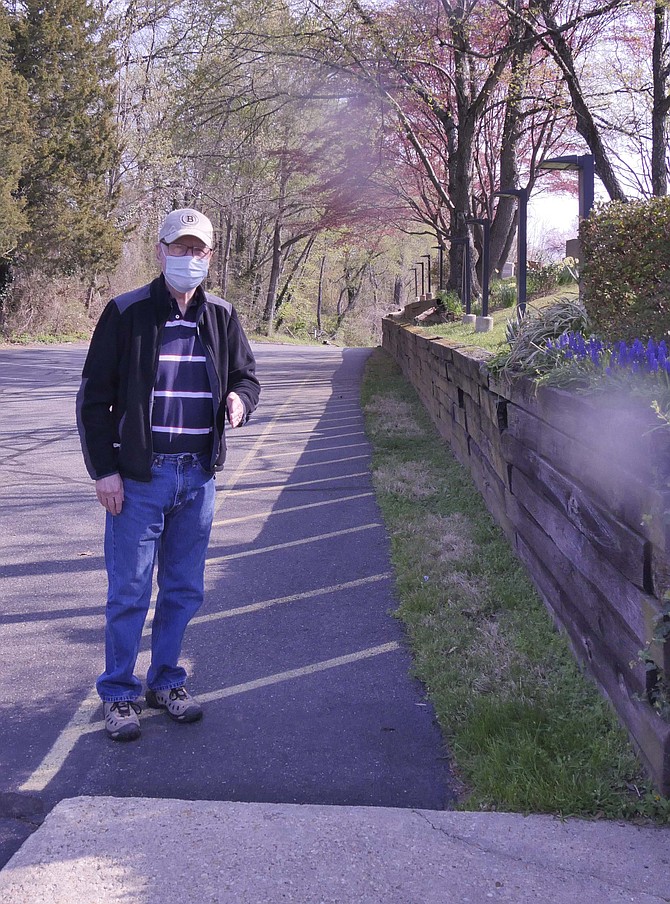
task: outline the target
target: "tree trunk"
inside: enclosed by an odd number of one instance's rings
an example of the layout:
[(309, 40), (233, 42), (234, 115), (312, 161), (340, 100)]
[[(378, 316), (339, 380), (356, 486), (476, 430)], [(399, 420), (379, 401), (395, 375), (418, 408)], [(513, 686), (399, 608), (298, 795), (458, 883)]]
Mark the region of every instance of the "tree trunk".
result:
[(6, 261), (0, 261), (0, 335), (5, 335), (8, 330), (8, 323), (10, 311), (12, 275), (12, 269), (10, 263)]
[(667, 13), (665, 0), (656, 0), (654, 15), (654, 32), (652, 58), (653, 80), (652, 131), (651, 170), (652, 191), (655, 196), (665, 196), (667, 192), (667, 152), (668, 130), (667, 119), (670, 106), (670, 99), (666, 94), (668, 65), (664, 65), (664, 43)]
[[(526, 42), (516, 48), (512, 57), (511, 76), (507, 94), (500, 160), (500, 188), (519, 188), (518, 157), (518, 146), (520, 138), (520, 127), (523, 120), (521, 105), (527, 82), (530, 47)], [(498, 201), (495, 215), (492, 220), (490, 238), (490, 277), (495, 270), (500, 271), (507, 258), (511, 242), (510, 232), (517, 222), (517, 202), (513, 197), (501, 196)]]
[(321, 261), (318, 286), (317, 299), (316, 316), (317, 329), (320, 334), (322, 328), (321, 317), (323, 297), (323, 278), (326, 259), (326, 255), (324, 254)]
[(86, 290), (85, 305), (85, 310), (89, 315), (91, 310), (93, 299), (95, 295), (97, 287), (97, 276), (94, 272), (90, 279)]
[[(477, 285), (472, 240), (466, 221), (472, 214), (471, 202), (472, 194), (473, 150), (477, 123), (492, 93), (498, 84), (516, 44), (514, 40), (509, 42), (496, 58), (480, 88), (476, 88), (475, 67), (478, 65), (470, 45), (468, 16), (470, 11), (461, 0), (452, 4), (442, 0), (442, 4), (448, 17), (454, 56), (454, 82), (457, 112), (456, 124), (448, 110), (441, 121), (446, 134), (448, 151), (449, 197), (451, 204), (450, 235), (464, 237), (470, 248), (470, 283), (473, 288)], [(463, 256), (463, 244), (452, 242), (450, 250), (450, 262), (448, 288), (456, 289)]]
[(232, 243), (233, 229), (232, 215), (230, 212), (224, 217), (223, 211), (221, 211), (220, 218), (221, 234), (223, 238), (219, 254), (218, 263), (218, 284), (221, 291), (221, 295), (225, 298), (227, 290), (228, 273)]
[(512, 221), (510, 225), (505, 243), (499, 255), (495, 268), (499, 273), (502, 276), (503, 269), (509, 258), (516, 234), (518, 225), (518, 206), (514, 211)]
[(275, 304), (281, 269), (282, 252), (281, 241), (281, 222), (279, 218), (275, 221), (273, 237), (272, 263), (264, 313), (263, 320), (267, 325), (267, 332), (268, 336), (272, 335), (274, 327), (274, 322)]
[[(458, 113), (458, 126), (453, 125), (453, 130), (447, 137), (449, 149), (449, 192), (452, 208), (450, 226), (451, 236), (459, 236), (471, 241), (465, 221), (471, 214), (470, 203), (472, 192), (472, 150), (475, 126), (475, 118), (470, 93), (469, 62), (465, 49), (465, 41), (461, 34), (463, 24), (460, 20), (451, 24), (455, 47), (454, 53), (456, 90)], [(448, 287), (453, 289), (457, 287), (463, 259), (463, 244), (452, 242), (450, 250), (450, 270)], [(470, 254), (470, 262), (474, 262), (474, 255)]]
[[(369, 261), (364, 264), (354, 273), (347, 274), (345, 270), (345, 288), (342, 289), (338, 302), (337, 311), (337, 318), (334, 333), (338, 331), (342, 323), (347, 316), (355, 307), (362, 288), (363, 281), (366, 273), (371, 266)], [(342, 303), (345, 296), (347, 300), (345, 305)]]
[(393, 297), (394, 301), (394, 308), (397, 309), (403, 307), (402, 303), (402, 280), (400, 276), (396, 276), (394, 283), (394, 293)]
[(253, 272), (252, 278), (250, 304), (249, 307), (249, 312), (252, 317), (255, 326), (258, 326), (258, 311), (262, 288), (262, 271), (259, 269)]
[[(298, 256), (289, 273), (282, 289), (277, 295), (275, 302), (275, 312), (277, 312), (283, 303), (290, 300), (292, 293), (291, 285), (294, 278), (299, 269), (302, 265), (301, 273), (304, 272), (304, 268), (309, 256), (316, 237), (315, 235), (310, 237)], [(280, 267), (280, 272), (284, 271), (284, 264), (286, 263), (291, 246), (294, 244), (294, 239), (286, 245), (288, 249), (282, 260)], [(285, 250), (283, 246), (282, 251)]]

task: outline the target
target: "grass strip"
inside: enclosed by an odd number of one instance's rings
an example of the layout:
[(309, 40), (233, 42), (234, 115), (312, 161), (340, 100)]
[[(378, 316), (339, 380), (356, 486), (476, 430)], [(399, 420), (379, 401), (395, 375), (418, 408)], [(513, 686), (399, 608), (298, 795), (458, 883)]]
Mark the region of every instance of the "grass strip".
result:
[[(476, 332), (473, 325), (460, 322), (422, 326), (421, 334), (431, 338), (443, 338), (460, 345), (482, 348), (495, 353), (508, 347), (506, 339), (506, 327), (508, 320), (516, 318), (516, 309), (512, 307), (493, 310), (489, 312), (493, 320), (493, 329), (488, 332)], [(549, 295), (531, 301), (528, 306), (528, 310), (540, 309), (565, 299), (576, 300), (578, 296), (578, 288), (574, 286), (566, 286)]]
[(600, 695), (594, 683), (580, 671), (563, 636), (556, 631), (525, 570), (484, 504), (467, 471), (458, 463), (439, 436), (414, 391), (388, 354), (377, 348), (368, 361), (362, 393), (368, 435), (373, 448), (373, 475), (377, 496), (390, 538), (399, 609), (396, 614), (406, 625), (417, 677), (424, 683), (453, 756), (455, 773), (463, 785), (462, 808), (670, 821), (670, 801), (653, 792), (611, 707)]

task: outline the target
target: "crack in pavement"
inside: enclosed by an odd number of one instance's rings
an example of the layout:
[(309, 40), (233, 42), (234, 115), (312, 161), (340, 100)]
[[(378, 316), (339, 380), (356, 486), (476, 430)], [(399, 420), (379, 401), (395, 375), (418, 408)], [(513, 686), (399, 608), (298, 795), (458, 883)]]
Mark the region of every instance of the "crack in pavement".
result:
[[(550, 870), (555, 873), (573, 877), (583, 877), (591, 879), (595, 882), (606, 883), (607, 887), (635, 895), (641, 891), (638, 887), (624, 884), (583, 868), (578, 863), (573, 867), (569, 867), (556, 863), (550, 865), (542, 861), (512, 854), (504, 848), (496, 845), (488, 845), (469, 838), (451, 829), (445, 828), (432, 822), (426, 813), (420, 810), (412, 809), (412, 813), (425, 821), (431, 828), (453, 841), (460, 842), (468, 847), (486, 854), (490, 854), (511, 862), (532, 866), (545, 871)], [(670, 898), (659, 896), (655, 891), (645, 892), (650, 898), (662, 902), (669, 902)]]

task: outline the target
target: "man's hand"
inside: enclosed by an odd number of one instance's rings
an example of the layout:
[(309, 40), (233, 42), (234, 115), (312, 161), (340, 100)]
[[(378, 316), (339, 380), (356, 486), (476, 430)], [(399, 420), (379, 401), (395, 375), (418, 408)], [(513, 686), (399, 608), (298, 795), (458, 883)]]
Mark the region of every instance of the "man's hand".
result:
[(121, 476), (118, 474), (109, 475), (96, 481), (96, 493), (99, 503), (112, 515), (118, 515), (121, 511), (124, 499), (124, 490)]
[(246, 411), (245, 406), (238, 394), (234, 392), (230, 392), (226, 399), (226, 403), (229, 421), (232, 428), (240, 426), (244, 420)]

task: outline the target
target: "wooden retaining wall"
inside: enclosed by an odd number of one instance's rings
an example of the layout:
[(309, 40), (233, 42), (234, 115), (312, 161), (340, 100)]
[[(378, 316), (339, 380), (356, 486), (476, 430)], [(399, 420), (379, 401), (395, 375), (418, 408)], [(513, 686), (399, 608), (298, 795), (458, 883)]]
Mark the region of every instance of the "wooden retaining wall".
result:
[[(566, 630), (578, 659), (587, 664), (628, 730), (661, 794), (670, 796), (670, 726), (647, 701), (655, 677), (637, 656), (651, 638), (665, 591), (670, 589), (670, 444), (665, 431), (653, 431), (653, 414), (615, 398), (605, 399), (546, 387), (537, 391), (529, 380), (497, 381), (486, 370), (487, 351), (421, 337), (416, 328), (384, 318), (383, 345), (418, 392), (422, 402), (457, 459), (468, 468), (489, 509), (510, 540), (557, 623)], [(670, 643), (651, 648), (656, 663), (670, 676)]]

